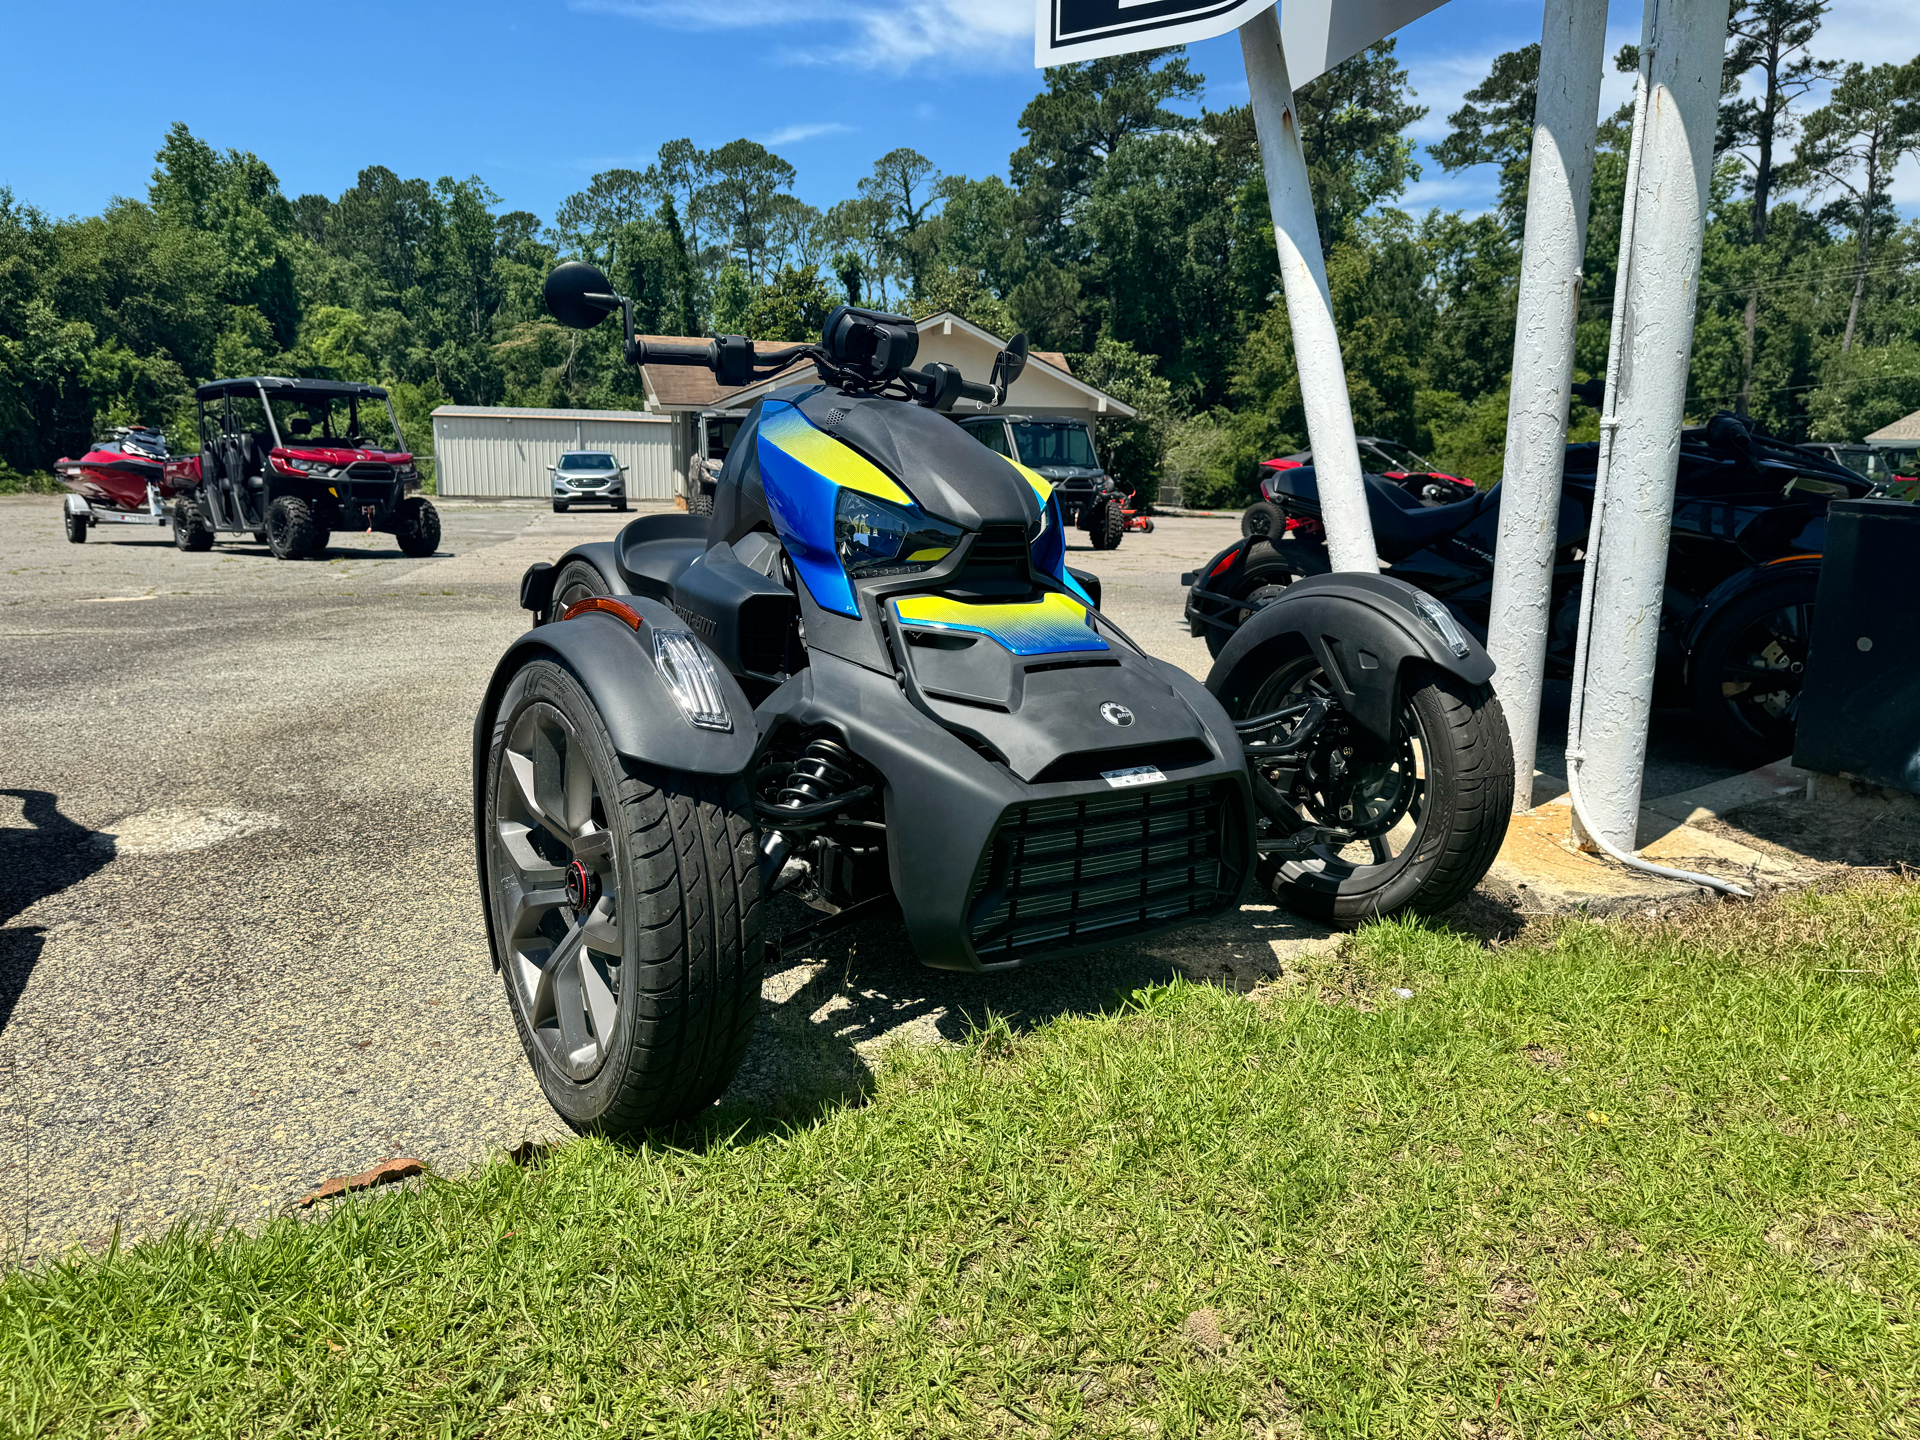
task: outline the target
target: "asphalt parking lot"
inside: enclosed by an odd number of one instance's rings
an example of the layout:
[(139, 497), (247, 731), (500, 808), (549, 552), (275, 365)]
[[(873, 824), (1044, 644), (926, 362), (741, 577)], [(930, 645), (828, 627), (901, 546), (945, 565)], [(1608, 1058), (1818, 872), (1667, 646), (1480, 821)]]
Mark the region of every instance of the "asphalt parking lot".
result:
[[(0, 755), (0, 1242), (36, 1256), (74, 1242), (97, 1245), (217, 1211), (243, 1221), (274, 1213), (325, 1180), (404, 1155), (451, 1173), (504, 1147), (566, 1135), (532, 1082), (486, 951), (472, 871), (469, 753), (473, 710), (494, 660), (525, 623), (516, 603), (520, 573), (579, 540), (611, 536), (628, 517), (518, 505), (446, 504), (440, 553), (408, 560), (383, 535), (341, 536), (326, 561), (279, 563), (251, 542), (182, 555), (163, 532), (102, 528), (82, 547), (65, 542), (55, 498), (0, 498), (0, 721), (7, 743)], [(1267, 906), (1250, 906), (1235, 921), (1056, 965), (977, 980), (924, 970), (895, 924), (873, 922), (768, 977), (757, 1040), (726, 1103), (759, 1114), (799, 1114), (858, 1095), (885, 1045), (958, 1038), (990, 1009), (1018, 1023), (1109, 1005), (1142, 984), (1183, 974), (1247, 987), (1336, 942), (1326, 932)], [(1077, 550), (1072, 562), (1103, 577), (1106, 610), (1148, 650), (1205, 676), (1208, 654), (1182, 622), (1179, 577), (1237, 535), (1235, 520), (1169, 517), (1108, 553)], [(1659, 726), (1648, 793), (1678, 790), (1729, 773), (1696, 753), (1687, 727)], [(1559, 753), (1548, 735), (1541, 762), (1551, 772)]]

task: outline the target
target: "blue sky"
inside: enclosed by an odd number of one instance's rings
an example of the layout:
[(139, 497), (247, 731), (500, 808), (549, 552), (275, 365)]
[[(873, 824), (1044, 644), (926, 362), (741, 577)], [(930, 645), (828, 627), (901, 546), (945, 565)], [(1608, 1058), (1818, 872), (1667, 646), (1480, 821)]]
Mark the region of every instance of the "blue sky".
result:
[[(287, 193), (340, 193), (364, 164), (382, 163), (406, 176), (479, 175), (512, 207), (550, 218), (559, 201), (604, 167), (645, 165), (661, 141), (684, 134), (709, 147), (744, 134), (768, 144), (799, 169), (798, 193), (822, 207), (850, 193), (877, 155), (900, 143), (916, 147), (949, 173), (1004, 173), (1022, 106), (1040, 85), (1031, 63), (1032, 0), (846, 0), (834, 7), (798, 0), (340, 0), (324, 5), (22, 0), (9, 8), (10, 83), (0, 94), (0, 185), (54, 215), (95, 212), (115, 194), (143, 195), (163, 129), (178, 118), (215, 146), (254, 150), (276, 170)], [(1400, 53), (1429, 116), (1411, 135), (1430, 142), (1496, 53), (1539, 39), (1540, 0), (1455, 0), (1401, 31)], [(1874, 61), (1904, 59), (1917, 48), (1914, 0), (1838, 0), (1821, 53)], [(1495, 179), (1486, 167), (1450, 177), (1431, 164), (1404, 204), (1480, 210), (1492, 203)], [(1237, 42), (1231, 35), (1192, 48), (1212, 106), (1237, 103), (1247, 95)], [(1613, 0), (1609, 48), (1639, 37), (1640, 0)], [(1897, 189), (1904, 211), (1915, 213), (1916, 172), (1910, 161)], [(1629, 77), (1609, 76), (1606, 108), (1628, 95)]]

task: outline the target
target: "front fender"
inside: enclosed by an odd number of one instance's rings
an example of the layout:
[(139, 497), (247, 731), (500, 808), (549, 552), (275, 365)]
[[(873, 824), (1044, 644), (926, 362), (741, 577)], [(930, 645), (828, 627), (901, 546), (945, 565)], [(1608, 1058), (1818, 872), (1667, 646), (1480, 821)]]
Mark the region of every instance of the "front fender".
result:
[(1461, 632), (1469, 653), (1457, 656), (1415, 606), (1415, 588), (1399, 580), (1363, 572), (1338, 572), (1301, 578), (1250, 617), (1223, 649), (1207, 679), (1207, 687), (1232, 715), (1246, 715), (1246, 702), (1273, 668), (1276, 650), (1302, 650), (1315, 656), (1341, 704), (1363, 728), (1383, 739), (1391, 739), (1401, 702), (1403, 669), (1418, 662), (1477, 685), (1491, 680), (1495, 664), (1470, 633)]

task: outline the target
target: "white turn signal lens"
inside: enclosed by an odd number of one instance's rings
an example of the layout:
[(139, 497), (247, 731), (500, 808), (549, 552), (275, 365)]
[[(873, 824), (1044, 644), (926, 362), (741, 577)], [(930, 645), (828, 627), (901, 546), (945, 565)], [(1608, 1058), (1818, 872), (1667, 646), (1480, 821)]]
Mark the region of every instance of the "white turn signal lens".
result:
[(655, 630), (654, 651), (657, 667), (687, 720), (695, 727), (719, 731), (731, 731), (732, 721), (715, 671), (694, 637), (685, 631)]
[(1414, 603), (1421, 616), (1447, 647), (1458, 657), (1464, 658), (1469, 654), (1470, 645), (1451, 613), (1435, 599), (1424, 592), (1415, 591)]

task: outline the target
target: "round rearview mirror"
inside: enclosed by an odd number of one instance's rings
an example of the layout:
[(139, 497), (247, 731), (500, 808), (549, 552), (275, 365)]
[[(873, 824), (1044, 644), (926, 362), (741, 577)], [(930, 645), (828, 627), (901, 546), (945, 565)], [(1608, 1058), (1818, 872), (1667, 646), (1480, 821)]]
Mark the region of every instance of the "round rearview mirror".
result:
[(1025, 333), (1017, 333), (997, 356), (994, 365), (995, 380), (1003, 387), (1011, 387), (1023, 372), (1028, 358), (1028, 349)]
[(555, 268), (546, 279), (543, 293), (548, 310), (562, 325), (578, 329), (590, 329), (620, 304), (606, 276), (596, 267), (580, 261), (568, 261)]

